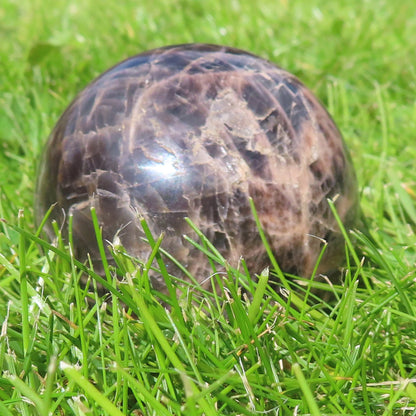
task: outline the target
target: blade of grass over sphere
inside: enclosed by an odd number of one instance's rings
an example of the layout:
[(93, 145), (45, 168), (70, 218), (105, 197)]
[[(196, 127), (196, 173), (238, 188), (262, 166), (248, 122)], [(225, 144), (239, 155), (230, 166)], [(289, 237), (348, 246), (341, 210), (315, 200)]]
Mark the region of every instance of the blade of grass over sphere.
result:
[(350, 252), (350, 253), (354, 260), (356, 267), (359, 268), (361, 267), (361, 261), (360, 261), (352, 243), (344, 226), (339, 216), (335, 206), (335, 201), (331, 199), (328, 198), (327, 201), (330, 208), (336, 220), (342, 234)]
[(82, 299), (80, 293), (79, 278), (77, 275), (74, 262), (73, 251), (73, 232), (72, 234), (73, 226), (73, 216), (70, 214), (68, 224), (68, 236), (71, 258), (71, 268), (72, 280), (74, 283), (74, 287), (76, 303), (76, 309), (78, 317), (79, 335), (81, 345), (82, 357), (82, 371), (84, 376), (88, 378), (88, 348), (86, 344), (85, 333), (83, 321), (83, 315), (81, 309), (81, 305)]
[(255, 284), (254, 279), (251, 278), (251, 275), (246, 263), (245, 259), (241, 257), (240, 260), (240, 262), (242, 270), (243, 275), (244, 275), (247, 277), (248, 289), (250, 293), (252, 293), (256, 290), (255, 288)]
[[(330, 208), (336, 220), (344, 239), (346, 246), (346, 250), (348, 265), (349, 265), (349, 254), (350, 254), (354, 261), (355, 265), (357, 269), (354, 275), (354, 279), (357, 280), (360, 276), (364, 283), (367, 290), (371, 293), (372, 291), (372, 287), (365, 273), (362, 273), (363, 259), (361, 260), (359, 259), (353, 244), (346, 229), (345, 228), (339, 216), (335, 206), (335, 201), (331, 199), (327, 199)], [(349, 273), (351, 273), (351, 267), (349, 266), (348, 269)]]
[[(245, 267), (243, 272), (230, 266), (226, 260), (209, 240), (189, 218), (185, 218), (186, 221), (199, 237), (202, 243), (202, 245), (197, 242), (185, 234), (184, 239), (204, 254), (210, 263), (212, 271), (211, 277), (217, 277), (226, 273), (223, 271), (219, 272), (217, 269), (217, 265), (221, 265), (221, 268), (226, 269), (228, 273), (232, 273), (233, 277), (232, 279), (238, 287), (239, 283), (243, 287), (248, 287), (252, 288), (252, 284), (250, 276), (246, 267)], [(216, 281), (221, 292), (225, 290), (221, 279), (217, 278)], [(221, 303), (215, 289), (213, 293), (218, 305)], [(199, 282), (196, 286), (200, 286)]]
[(253, 299), (249, 307), (248, 316), (249, 321), (253, 324), (256, 317), (262, 301), (266, 290), (269, 277), (269, 269), (267, 268), (262, 271), (259, 277), (256, 289), (254, 293)]
[[(97, 321), (98, 338), (100, 347), (100, 358), (102, 370), (103, 390), (106, 391), (108, 387), (107, 380), (107, 374), (105, 362), (105, 352), (103, 347), (104, 345), (103, 324), (102, 321), (102, 314), (100, 310), (100, 306), (102, 301), (100, 295), (99, 297), (97, 286), (97, 282), (93, 279), (94, 294), (95, 304), (97, 307), (96, 317)], [(90, 259), (90, 268), (92, 267)]]
[[(216, 267), (215, 263), (222, 265), (225, 267), (225, 259), (220, 256), (219, 258), (215, 253), (212, 252), (210, 246), (209, 248), (207, 243), (208, 241), (207, 237), (202, 234), (199, 237), (203, 239), (203, 243), (202, 245), (197, 242), (188, 236), (184, 234), (183, 238), (189, 243), (203, 253), (207, 258), (210, 263), (213, 273), (216, 273)], [(214, 247), (214, 251), (216, 250)]]
[[(320, 251), (319, 255), (315, 263), (315, 265), (310, 278), (306, 280), (307, 285), (306, 287), (306, 291), (304, 296), (304, 300), (306, 303), (310, 296), (310, 295), (314, 282), (315, 276), (316, 276), (319, 265), (327, 248), (328, 244), (325, 240), (322, 239), (323, 243), (322, 248)], [(326, 290), (326, 286), (325, 284), (325, 288)]]
[[(152, 334), (159, 344), (172, 364), (178, 372), (181, 377), (184, 387), (186, 395), (191, 402), (193, 401), (195, 396), (199, 396), (200, 391), (190, 376), (187, 375), (187, 372), (182, 362), (176, 354), (172, 347), (169, 344), (158, 324), (149, 310), (143, 297), (138, 291), (132, 291), (132, 295), (138, 307), (139, 313), (146, 327), (148, 332)], [(200, 397), (197, 401), (205, 414), (215, 416), (216, 414), (213, 407), (206, 398), (206, 394), (204, 397)]]
[[(203, 247), (199, 246), (202, 252), (217, 262), (222, 265), (225, 265), (226, 261), (225, 259), (216, 248), (209, 240), (199, 229), (192, 221), (189, 217), (185, 218), (185, 219), (188, 224), (198, 236), (201, 240), (203, 244), (207, 246), (211, 252), (211, 253), (205, 249), (205, 251)], [(192, 241), (193, 240), (186, 236), (184, 236), (188, 241)]]
[[(278, 264), (268, 242), (261, 225), (255, 206), (254, 202), (252, 198), (249, 199), (254, 219), (255, 219), (256, 225), (263, 244), (267, 252), (272, 265), (274, 269), (282, 283), (284, 287), (289, 293), (288, 301), (284, 301), (283, 298), (279, 297), (281, 300), (283, 305), (287, 305), (291, 302), (298, 308), (301, 310), (309, 309), (305, 301), (300, 298), (294, 293), (289, 284)], [(321, 313), (312, 309), (308, 312), (313, 316), (316, 317), (321, 315)]]
[(236, 328), (240, 331), (244, 340), (250, 340), (254, 338), (255, 331), (251, 322), (247, 319), (247, 315), (242, 301), (240, 296), (238, 296), (237, 289), (232, 285), (227, 284), (228, 291), (224, 292), (229, 301), (229, 317), (234, 320), (233, 325)]
[[(55, 208), (56, 204), (52, 204), (46, 213), (41, 222), (35, 233), (36, 236), (39, 237), (50, 215), (54, 208)], [(33, 248), (35, 246), (35, 242), (31, 240), (30, 242), (30, 246), (29, 246), (27, 251), (30, 252)]]
[[(53, 222), (52, 220), (52, 227), (55, 235), (57, 239), (57, 243), (56, 244), (57, 246), (60, 250), (62, 253), (65, 249), (65, 245), (63, 239), (61, 230), (58, 226), (58, 223), (54, 220)], [(58, 259), (61, 257), (59, 256), (56, 258)]]
[(343, 331), (343, 337), (342, 344), (345, 349), (348, 349), (351, 343), (351, 339), (353, 339), (353, 334), (355, 322), (353, 318), (356, 307), (355, 304), (356, 294), (358, 283), (359, 282), (355, 282), (347, 288), (344, 296), (343, 301), (340, 306), (340, 320), (345, 323)]
[(252, 213), (256, 223), (257, 229), (263, 244), (264, 248), (265, 248), (274, 269), (282, 283), (285, 289), (287, 289), (290, 293), (291, 289), (290, 286), (281, 269), (280, 268), (272, 251), (265, 235), (255, 207), (254, 201), (251, 197), (249, 200)]
[[(157, 255), (160, 249), (160, 247), (164, 237), (164, 236), (163, 232), (157, 239), (152, 241), (149, 245), (154, 244), (151, 246), (152, 250), (145, 264), (145, 268), (147, 274), (150, 269), (151, 269), (153, 262), (156, 258), (157, 261)], [(166, 269), (166, 274), (165, 276), (168, 280), (173, 289), (172, 283), (170, 280), (167, 270)]]
[[(221, 265), (223, 267), (227, 267), (226, 262), (224, 258), (216, 248), (194, 223), (192, 221), (189, 217), (184, 218), (188, 224), (194, 231), (197, 235), (202, 243), (202, 245), (198, 243), (185, 234), (184, 239), (194, 246), (206, 256), (210, 265), (212, 272), (212, 276), (217, 276), (218, 271), (217, 269), (217, 265)], [(222, 283), (220, 279), (216, 279), (219, 285), (221, 290), (223, 290)]]
[(95, 208), (91, 206), (90, 210), (94, 229), (97, 243), (99, 250), (100, 255), (103, 266), (104, 271), (106, 278), (109, 283), (113, 281), (112, 280), (111, 275), (109, 271), (109, 267), (103, 243), (102, 234), (102, 230), (99, 224)]
[[(144, 218), (140, 218), (140, 222), (146, 237), (152, 250), (152, 256), (156, 259), (170, 296), (170, 302), (178, 317), (184, 325), (181, 309), (179, 305), (177, 297), (175, 288), (173, 285), (165, 264), (164, 263), (159, 251), (159, 248), (163, 239), (163, 233), (156, 242)], [(150, 270), (151, 262), (146, 269), (146, 274)], [(152, 260), (153, 263), (153, 257)]]
[[(108, 282), (115, 288), (117, 287), (117, 277), (112, 275), (110, 271), (109, 264), (107, 260), (103, 243), (102, 232), (102, 228), (99, 227), (98, 220), (95, 209), (91, 207), (91, 214), (93, 221), (96, 238), (98, 244), (105, 276)], [(111, 307), (112, 311), (113, 335), (115, 339), (120, 339), (119, 314), (119, 298), (112, 293)], [(115, 360), (118, 362), (122, 362), (121, 355), (121, 348), (119, 342), (114, 342), (114, 348)], [(119, 391), (124, 389), (120, 374), (117, 374), (117, 380), (115, 384), (116, 393), (116, 397), (119, 397)], [(78, 283), (76, 287), (80, 287)], [(84, 377), (88, 377), (85, 373)]]
[(199, 283), (195, 277), (177, 260), (169, 253), (167, 251), (160, 247), (159, 249), (160, 253), (170, 261), (175, 264), (184, 276), (190, 280), (195, 286), (199, 286)]
[(4, 221), (7, 225), (7, 226), (19, 233), (24, 235), (28, 239), (32, 240), (46, 251), (52, 251), (69, 264), (73, 261), (74, 265), (81, 271), (85, 273), (94, 279), (107, 290), (119, 298), (119, 300), (131, 308), (134, 313), (138, 314), (137, 308), (135, 304), (131, 302), (131, 299), (118, 291), (113, 285), (92, 270), (87, 267), (82, 263), (74, 258), (71, 260), (71, 256), (67, 253), (54, 246), (42, 239), (36, 236), (24, 229), (11, 223)]
[(90, 397), (105, 411), (107, 415), (114, 416), (123, 416), (123, 413), (106, 397), (83, 376), (76, 369), (70, 365), (62, 362), (60, 366), (67, 376), (71, 380), (78, 384), (82, 388), (86, 395)]
[(56, 203), (54, 204), (52, 204), (47, 211), (41, 221), (41, 222), (38, 227), (35, 234), (38, 237), (44, 228), (52, 212), (55, 208), (56, 207)]

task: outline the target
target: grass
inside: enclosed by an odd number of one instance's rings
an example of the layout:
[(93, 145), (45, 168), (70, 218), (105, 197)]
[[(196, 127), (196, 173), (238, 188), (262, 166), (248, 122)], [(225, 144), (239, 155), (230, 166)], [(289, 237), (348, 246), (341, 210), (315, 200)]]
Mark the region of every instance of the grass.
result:
[[(384, 0), (326, 2), (322, 0), (298, 1), (221, 1), (161, 0), (158, 4), (133, 1), (91, 1), (4, 0), (0, 6), (0, 113), (0, 219), (0, 281), (0, 414), (151, 415), (287, 415), (416, 415), (416, 284), (416, 186), (414, 133), (416, 129), (416, 75), (414, 57), (416, 46), (416, 6), (413, 0), (404, 0), (397, 4)], [(289, 294), (290, 301), (270, 287), (269, 280), (279, 278), (271, 268), (254, 284), (249, 274), (231, 269), (207, 242), (199, 242), (215, 264), (224, 265), (226, 273), (211, 276), (213, 287), (224, 286), (220, 293), (204, 291), (191, 283), (172, 282), (181, 288), (178, 299), (154, 293), (146, 282), (150, 263), (139, 264), (119, 249), (114, 252), (124, 279), (118, 283), (109, 267), (106, 298), (79, 285), (82, 272), (89, 275), (94, 287), (101, 278), (72, 258), (62, 241), (55, 248), (37, 237), (32, 211), (37, 159), (52, 127), (75, 94), (99, 73), (123, 58), (160, 45), (195, 41), (231, 44), (268, 58), (299, 76), (329, 108), (349, 144), (360, 184), (362, 209), (369, 233), (354, 232), (343, 286), (334, 287), (335, 301), (330, 305), (316, 299), (311, 308), (301, 300), (307, 285)], [(155, 256), (154, 268), (163, 266), (158, 237), (147, 235)]]

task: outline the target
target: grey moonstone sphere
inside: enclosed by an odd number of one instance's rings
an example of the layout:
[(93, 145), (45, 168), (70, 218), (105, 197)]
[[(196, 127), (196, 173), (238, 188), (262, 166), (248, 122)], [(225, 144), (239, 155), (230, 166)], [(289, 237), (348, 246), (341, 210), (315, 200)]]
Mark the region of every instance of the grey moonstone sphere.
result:
[[(179, 261), (202, 283), (212, 272), (205, 255), (184, 240), (184, 235), (197, 238), (184, 219), (189, 216), (232, 266), (236, 267), (242, 255), (253, 276), (271, 263), (261, 242), (248, 200), (253, 198), (265, 234), (282, 271), (309, 278), (325, 241), (328, 247), (318, 269), (319, 273), (332, 275), (345, 259), (343, 239), (327, 202), (327, 198), (336, 198), (335, 206), (346, 228), (354, 226), (358, 209), (357, 183), (350, 157), (338, 129), (327, 112), (310, 91), (294, 76), (271, 63), (244, 51), (216, 45), (188, 44), (151, 50), (121, 62), (100, 76), (83, 90), (61, 116), (50, 137), (41, 160), (36, 195), (36, 215), (39, 223), (52, 204), (56, 204), (50, 219), (62, 223), (73, 214), (73, 236), (76, 257), (84, 261), (89, 253), (96, 267), (100, 269), (100, 259), (89, 208), (95, 207), (105, 241), (113, 242), (116, 234), (128, 253), (146, 261), (150, 251), (139, 220), (144, 217), (154, 236), (165, 234), (162, 247)], [(163, 291), (165, 282), (155, 272), (152, 277), (154, 287)], [(167, 261), (169, 273), (178, 274), (176, 267)], [(53, 238), (52, 230), (49, 224), (45, 230)]]

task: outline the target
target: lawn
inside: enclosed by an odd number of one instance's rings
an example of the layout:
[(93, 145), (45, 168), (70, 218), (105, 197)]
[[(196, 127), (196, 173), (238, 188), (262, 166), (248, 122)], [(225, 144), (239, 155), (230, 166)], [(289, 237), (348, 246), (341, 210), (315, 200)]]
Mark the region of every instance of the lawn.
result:
[[(204, 1), (188, 0), (148, 2), (138, 1), (3, 0), (0, 6), (0, 266), (0, 415), (9, 415), (321, 415), (416, 415), (416, 145), (416, 3), (412, 0), (393, 3), (388, 0), (339, 0), (333, 3), (322, 0)], [(158, 46), (191, 42), (221, 43), (245, 49), (270, 60), (298, 76), (329, 109), (344, 136), (357, 170), (364, 226), (347, 233), (344, 285), (332, 287), (335, 296), (329, 304), (317, 299), (304, 302), (302, 290), (290, 290), (288, 299), (268, 285), (268, 278), (279, 279), (278, 273), (265, 271), (256, 284), (245, 274), (233, 270), (212, 280), (223, 288), (216, 294), (200, 291), (189, 284), (182, 284), (183, 295), (169, 307), (147, 286), (147, 267), (124, 255), (122, 249), (115, 253), (124, 283), (116, 282), (111, 269), (107, 269), (109, 295), (101, 297), (95, 289), (88, 292), (79, 285), (81, 275), (88, 272), (94, 286), (100, 278), (70, 256), (70, 251), (61, 240), (54, 246), (39, 238), (32, 213), (37, 166), (46, 138), (64, 109), (79, 91), (104, 70), (127, 57)], [(220, 266), (224, 262), (202, 237), (204, 249)], [(155, 263), (161, 261), (157, 236), (153, 236)]]

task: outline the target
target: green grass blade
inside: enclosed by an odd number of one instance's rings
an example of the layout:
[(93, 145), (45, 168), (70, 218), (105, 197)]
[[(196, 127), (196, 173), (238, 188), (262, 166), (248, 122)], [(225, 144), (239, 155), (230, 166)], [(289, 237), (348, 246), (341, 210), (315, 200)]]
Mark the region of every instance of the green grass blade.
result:
[(72, 366), (61, 361), (60, 367), (65, 373), (68, 377), (68, 379), (74, 382), (80, 386), (87, 396), (91, 398), (105, 411), (107, 415), (112, 416), (123, 416), (123, 413), (106, 397), (82, 375), (79, 372), (79, 371)]
[(306, 402), (307, 402), (311, 415), (316, 416), (322, 416), (317, 403), (301, 369), (298, 363), (293, 363), (292, 369), (294, 373), (299, 384), (300, 389), (301, 389)]

